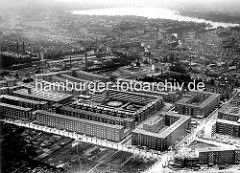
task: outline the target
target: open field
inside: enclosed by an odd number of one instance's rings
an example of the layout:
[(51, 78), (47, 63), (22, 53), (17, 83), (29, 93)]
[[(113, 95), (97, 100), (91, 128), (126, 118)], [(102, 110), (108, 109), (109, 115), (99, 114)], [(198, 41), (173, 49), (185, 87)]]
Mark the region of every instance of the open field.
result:
[[(135, 173), (142, 172), (148, 168), (156, 162), (156, 160), (149, 159), (134, 155), (134, 154), (91, 144), (83, 142), (72, 142), (72, 140), (68, 138), (35, 130), (25, 128), (5, 123), (1, 123), (2, 130), (1, 139), (1, 144), (4, 158), (3, 167), (3, 172), (22, 172), (31, 173), (41, 171), (39, 172), (53, 173), (57, 172), (70, 173), (75, 173), (79, 172), (83, 173), (92, 172), (92, 173), (99, 172), (103, 173), (108, 172), (113, 172), (117, 173), (130, 172)], [(13, 150), (14, 147), (17, 151)], [(11, 147), (11, 149), (7, 148)]]

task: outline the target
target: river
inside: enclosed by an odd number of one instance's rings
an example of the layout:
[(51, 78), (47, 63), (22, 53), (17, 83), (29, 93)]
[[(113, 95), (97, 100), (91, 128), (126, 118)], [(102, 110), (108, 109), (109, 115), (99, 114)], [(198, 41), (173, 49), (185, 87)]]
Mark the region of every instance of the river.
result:
[(103, 15), (114, 16), (119, 15), (121, 16), (126, 15), (130, 15), (141, 16), (150, 18), (155, 19), (157, 18), (174, 20), (181, 21), (190, 22), (203, 23), (207, 23), (213, 26), (212, 27), (212, 28), (223, 27), (232, 27), (239, 26), (239, 24), (229, 23), (219, 22), (215, 22), (203, 19), (194, 18), (192, 17), (182, 16), (176, 11), (166, 9), (162, 8), (108, 8), (106, 9), (100, 9), (82, 10), (78, 10), (72, 11), (73, 14), (90, 15)]

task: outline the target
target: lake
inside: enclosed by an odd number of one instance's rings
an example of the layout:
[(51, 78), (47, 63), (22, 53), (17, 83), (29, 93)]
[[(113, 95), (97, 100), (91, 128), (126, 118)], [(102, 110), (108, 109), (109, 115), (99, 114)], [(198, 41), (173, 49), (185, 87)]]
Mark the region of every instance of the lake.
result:
[(203, 23), (207, 23), (213, 26), (212, 27), (212, 28), (223, 27), (232, 27), (239, 26), (239, 24), (229, 23), (219, 22), (215, 22), (203, 19), (194, 18), (192, 17), (182, 16), (176, 11), (166, 9), (162, 8), (109, 8), (105, 9), (100, 9), (82, 10), (78, 10), (72, 11), (73, 14), (90, 15), (103, 15), (114, 16), (119, 15), (121, 16), (126, 15), (130, 15), (141, 16), (150, 18), (155, 19), (159, 18), (163, 19), (167, 19), (181, 21), (190, 22)]

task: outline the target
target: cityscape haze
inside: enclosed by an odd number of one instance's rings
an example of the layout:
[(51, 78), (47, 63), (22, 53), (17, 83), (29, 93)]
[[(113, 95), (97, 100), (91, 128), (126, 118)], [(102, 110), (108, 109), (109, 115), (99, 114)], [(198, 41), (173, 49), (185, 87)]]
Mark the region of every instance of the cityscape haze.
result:
[(232, 0), (103, 0), (0, 0), (0, 150), (0, 173), (106, 173), (110, 172), (117, 173), (199, 173), (203, 172), (210, 173), (223, 172), (236, 173), (240, 171), (240, 0)]

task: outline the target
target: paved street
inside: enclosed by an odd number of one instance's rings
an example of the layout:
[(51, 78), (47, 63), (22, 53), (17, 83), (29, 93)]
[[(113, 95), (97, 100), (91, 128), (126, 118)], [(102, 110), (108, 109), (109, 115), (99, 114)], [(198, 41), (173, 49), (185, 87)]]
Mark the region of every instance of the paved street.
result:
[(222, 143), (215, 141), (204, 139), (196, 138), (196, 141), (206, 143), (211, 145), (215, 145), (220, 147), (229, 148), (237, 148), (232, 145)]
[(198, 133), (206, 127), (208, 122), (211, 120), (216, 119), (217, 117), (219, 108), (216, 109), (207, 117), (203, 120), (191, 134), (189, 134), (179, 142), (176, 146), (176, 147), (180, 147), (188, 145), (192, 143), (196, 138)]
[(158, 154), (159, 152), (154, 150), (150, 150), (148, 151), (142, 150), (134, 146), (130, 145), (126, 145), (109, 141), (95, 138), (94, 137), (90, 137), (85, 135), (81, 135), (74, 132), (70, 132), (53, 128), (48, 127), (35, 124), (31, 123), (24, 122), (19, 120), (15, 121), (3, 120), (5, 122), (14, 124), (19, 126), (23, 126), (29, 128), (55, 134), (71, 138), (75, 139), (77, 141), (81, 141), (98, 145), (124, 151), (130, 152), (134, 154), (140, 155), (144, 157), (151, 157), (157, 159), (162, 160), (162, 156)]

